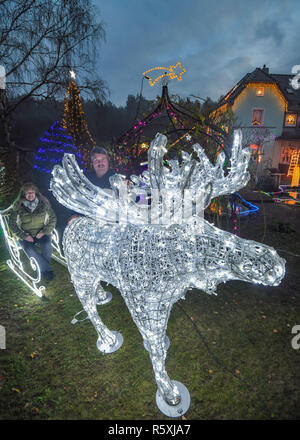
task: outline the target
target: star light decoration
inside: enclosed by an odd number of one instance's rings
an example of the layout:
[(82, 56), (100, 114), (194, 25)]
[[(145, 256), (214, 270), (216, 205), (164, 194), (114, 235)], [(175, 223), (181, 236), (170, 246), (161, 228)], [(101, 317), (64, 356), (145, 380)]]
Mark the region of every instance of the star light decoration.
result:
[(72, 70), (69, 71), (71, 78), (75, 80), (76, 78), (76, 73)]
[[(167, 323), (174, 303), (183, 298), (189, 289), (196, 288), (210, 294), (215, 293), (218, 284), (231, 280), (240, 280), (271, 286), (278, 285), (285, 274), (285, 261), (269, 246), (241, 238), (219, 229), (205, 220), (201, 214), (214, 197), (235, 192), (246, 184), (249, 178), (247, 169), (250, 153), (242, 148), (242, 136), (240, 130), (235, 131), (229, 172), (225, 175), (223, 168), (225, 157), (223, 153), (219, 154), (216, 165), (212, 165), (199, 144), (192, 146), (199, 160), (182, 151), (182, 164), (175, 160), (170, 160), (168, 168), (164, 164), (163, 157), (166, 151), (167, 137), (158, 133), (148, 149), (148, 170), (139, 176), (132, 176), (128, 190), (121, 175), (115, 175), (110, 178), (114, 190), (110, 192), (92, 185), (79, 168), (73, 155), (65, 154), (62, 167), (55, 165), (51, 188), (57, 200), (67, 207), (82, 213), (85, 217), (74, 219), (65, 230), (63, 244), (69, 270), (79, 299), (98, 334), (97, 346), (101, 352), (110, 353), (121, 347), (123, 339), (119, 332), (109, 330), (102, 321), (97, 311), (97, 287), (102, 280), (118, 288), (142, 337), (151, 359), (157, 386), (156, 401), (159, 409), (169, 417), (179, 417), (189, 409), (191, 395), (182, 383), (170, 380), (165, 367), (168, 339), (166, 335)], [(135, 203), (136, 194), (151, 193), (151, 204), (140, 205)]]
[[(143, 74), (149, 81), (150, 86), (154, 86), (156, 82), (163, 78), (176, 79), (181, 82), (183, 73), (186, 72), (186, 69), (182, 68), (181, 63), (179, 62), (178, 61), (176, 65), (172, 65), (168, 67), (155, 67), (143, 72)], [(180, 72), (179, 75), (175, 73), (175, 69), (176, 69), (178, 68)], [(160, 70), (164, 70), (164, 73), (159, 75), (160, 71)], [(151, 72), (151, 76), (149, 76), (150, 71)], [(158, 74), (157, 78), (155, 76)]]

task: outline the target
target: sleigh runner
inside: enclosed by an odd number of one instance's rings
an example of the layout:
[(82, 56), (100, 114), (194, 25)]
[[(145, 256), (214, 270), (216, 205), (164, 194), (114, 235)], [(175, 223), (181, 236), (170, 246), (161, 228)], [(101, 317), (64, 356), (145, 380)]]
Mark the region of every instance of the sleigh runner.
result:
[[(9, 252), (10, 257), (6, 262), (7, 266), (16, 274), (21, 281), (39, 297), (42, 297), (46, 292), (46, 288), (41, 283), (41, 270), (35, 258), (29, 257), (19, 243), (17, 238), (11, 231), (9, 225), (9, 217), (13, 209), (13, 204), (6, 209), (1, 211), (0, 212), (0, 220), (1, 226), (4, 236), (5, 243)], [(52, 253), (51, 257), (61, 264), (67, 266), (66, 260), (64, 256), (59, 241), (58, 231), (54, 229), (51, 235)]]

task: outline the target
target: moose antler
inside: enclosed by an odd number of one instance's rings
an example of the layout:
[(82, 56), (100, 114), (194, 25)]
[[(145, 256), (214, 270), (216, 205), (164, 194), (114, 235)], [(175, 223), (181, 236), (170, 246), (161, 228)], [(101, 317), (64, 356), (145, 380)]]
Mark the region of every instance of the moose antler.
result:
[(163, 157), (167, 151), (166, 147), (167, 141), (167, 136), (157, 133), (154, 139), (151, 143), (148, 152), (148, 170), (143, 172), (141, 176), (131, 176), (130, 178), (134, 186), (138, 185), (139, 186), (145, 188), (149, 191), (154, 189), (163, 190), (163, 189), (170, 190), (179, 190), (183, 191), (187, 186), (187, 183), (196, 164), (187, 153), (182, 151), (183, 164), (180, 167), (177, 160), (171, 160), (168, 162), (172, 170), (163, 165)]
[[(66, 207), (93, 219), (98, 221), (102, 221), (106, 223), (127, 222), (132, 224), (147, 223), (149, 206), (135, 203), (136, 195), (141, 191), (141, 187), (138, 191), (130, 189), (127, 191), (126, 183), (121, 175), (116, 174), (110, 177), (110, 181), (114, 190), (104, 189), (94, 185), (87, 178), (79, 167), (73, 154), (64, 154), (62, 162), (62, 167), (56, 164), (52, 172), (53, 177), (50, 182), (50, 189), (58, 201)], [(162, 215), (160, 210), (158, 216)]]
[(166, 136), (158, 133), (155, 138), (151, 143), (148, 155), (148, 164), (149, 170), (144, 172), (141, 177), (132, 176), (131, 179), (134, 183), (144, 187), (149, 191), (154, 189), (167, 190), (171, 192), (180, 191), (182, 198), (184, 197), (184, 190), (189, 190), (194, 202), (201, 199), (202, 205), (202, 210), (206, 208), (214, 197), (235, 192), (246, 185), (250, 177), (250, 175), (247, 170), (250, 154), (248, 150), (242, 148), (242, 133), (240, 129), (235, 130), (229, 172), (225, 177), (223, 168), (224, 166), (225, 156), (223, 152), (219, 154), (215, 167), (212, 165), (202, 147), (198, 144), (193, 145), (193, 149), (198, 157), (199, 161), (194, 160), (192, 156), (183, 151), (182, 154), (182, 163), (180, 167), (177, 160), (169, 160), (170, 169), (163, 165), (163, 156), (167, 151), (165, 147), (167, 142)]
[(106, 222), (116, 222), (117, 202), (114, 194), (104, 190), (92, 184), (84, 175), (82, 171), (79, 167), (73, 154), (64, 154), (62, 162), (63, 167), (56, 165), (52, 171), (53, 177), (50, 182), (50, 189), (59, 202), (68, 208), (74, 210), (87, 216), (98, 220), (102, 218)]
[(234, 193), (247, 184), (250, 178), (250, 174), (247, 170), (250, 157), (250, 150), (242, 148), (242, 131), (239, 129), (234, 131), (234, 136), (231, 156), (230, 161), (229, 173), (225, 176), (223, 166), (224, 166), (225, 156), (222, 151), (218, 156), (215, 167), (211, 164), (201, 146), (197, 144), (193, 146), (194, 151), (197, 153), (199, 160), (192, 175), (190, 183), (192, 189), (203, 188), (203, 184), (211, 183), (211, 193), (209, 198), (207, 199), (205, 208), (207, 207), (213, 198), (222, 195)]
[[(122, 177), (116, 174), (109, 179), (115, 191), (104, 190), (92, 184), (84, 175), (78, 166), (74, 155), (65, 154), (62, 163), (63, 167), (56, 165), (53, 170), (53, 178), (50, 183), (50, 187), (58, 201), (67, 207), (97, 220), (102, 220), (106, 223), (122, 222), (122, 218), (127, 222), (133, 224), (148, 223), (151, 213), (151, 222), (161, 223), (172, 224), (182, 220), (181, 214), (184, 200), (185, 209), (183, 217), (188, 220), (193, 214), (192, 202), (199, 206), (201, 210), (205, 209), (214, 197), (226, 194), (231, 194), (247, 184), (250, 175), (247, 170), (250, 154), (248, 150), (242, 149), (242, 137), (241, 130), (235, 130), (231, 160), (230, 172), (225, 176), (223, 168), (225, 158), (224, 154), (220, 152), (215, 167), (211, 164), (203, 149), (199, 144), (195, 144), (193, 148), (200, 161), (193, 159), (191, 155), (183, 151), (181, 166), (177, 160), (169, 160), (170, 169), (164, 165), (163, 157), (167, 151), (166, 148), (167, 138), (158, 132), (148, 150), (148, 170), (140, 176), (131, 175), (131, 184), (127, 188)], [(151, 207), (147, 205), (138, 205), (134, 200), (142, 191), (151, 193), (152, 199)]]

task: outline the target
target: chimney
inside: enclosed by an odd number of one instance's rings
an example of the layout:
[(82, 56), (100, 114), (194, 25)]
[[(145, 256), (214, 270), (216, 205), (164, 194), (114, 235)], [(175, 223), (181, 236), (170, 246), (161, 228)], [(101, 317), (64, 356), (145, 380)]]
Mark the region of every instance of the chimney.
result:
[(264, 73), (269, 74), (269, 69), (270, 68), (266, 67), (265, 63), (262, 69), (262, 70)]

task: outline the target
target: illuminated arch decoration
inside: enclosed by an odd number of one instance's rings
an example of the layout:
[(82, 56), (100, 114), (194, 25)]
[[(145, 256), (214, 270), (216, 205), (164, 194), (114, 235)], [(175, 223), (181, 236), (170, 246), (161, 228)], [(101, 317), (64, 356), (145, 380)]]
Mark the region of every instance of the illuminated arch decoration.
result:
[[(168, 87), (165, 83), (162, 87), (162, 92), (158, 104), (154, 110), (144, 118), (135, 122), (131, 128), (115, 141), (114, 156), (127, 157), (128, 160), (134, 160), (139, 164), (134, 168), (126, 169), (116, 166), (116, 172), (124, 174), (139, 174), (143, 172), (148, 164), (147, 159), (147, 152), (150, 143), (148, 138), (153, 134), (148, 132), (149, 137), (145, 136), (147, 130), (152, 128), (164, 117), (171, 126), (171, 129), (165, 133), (172, 141), (167, 148), (170, 153), (177, 152), (177, 146), (180, 141), (185, 141), (184, 149), (193, 155), (192, 146), (196, 142), (195, 135), (196, 130), (199, 133), (212, 140), (216, 145), (216, 157), (223, 151), (226, 157), (224, 166), (226, 168), (229, 161), (230, 151), (230, 136), (228, 132), (228, 127), (223, 124), (219, 126), (211, 123), (207, 120), (203, 121), (198, 118), (187, 109), (178, 104), (171, 101), (168, 91)], [(259, 208), (249, 203), (247, 210), (242, 210), (246, 214), (256, 212)], [(164, 67), (150, 69), (142, 74), (150, 81), (155, 81), (145, 74), (153, 71), (167, 69)], [(170, 66), (171, 71), (175, 70), (179, 63), (174, 66)], [(156, 79), (160, 79), (165, 76), (171, 75), (170, 71), (166, 75), (162, 75)], [(189, 126), (183, 121), (187, 118), (190, 122)], [(164, 163), (168, 164), (168, 157)]]
[[(163, 85), (161, 96), (155, 109), (144, 118), (135, 122), (132, 127), (128, 130), (114, 142), (114, 157), (119, 158), (126, 157), (139, 163), (135, 168), (127, 169), (116, 166), (116, 171), (125, 174), (139, 174), (145, 169), (144, 167), (147, 163), (147, 148), (144, 147), (149, 144), (149, 140), (153, 135), (153, 131), (163, 130), (162, 126), (171, 128), (166, 133), (170, 141), (170, 147), (167, 147), (170, 153), (177, 151), (178, 142), (184, 140), (184, 149), (193, 155), (192, 146), (195, 141), (196, 125), (198, 125), (197, 132), (212, 140), (217, 146), (217, 151), (224, 151), (227, 160), (230, 150), (229, 146), (230, 138), (226, 130), (207, 121), (202, 121), (188, 110), (177, 103), (173, 103), (169, 96), (167, 85)], [(190, 123), (188, 127), (184, 120), (188, 119)], [(144, 165), (140, 166), (141, 161)]]
[[(181, 63), (179, 62), (178, 61), (176, 65), (172, 65), (167, 68), (168, 67), (155, 67), (143, 72), (144, 77), (149, 80), (149, 82), (150, 86), (154, 86), (159, 80), (165, 77), (169, 78), (170, 79), (176, 79), (181, 82), (183, 73), (186, 72), (186, 69), (182, 68)], [(180, 71), (179, 76), (175, 73), (175, 69), (177, 69), (178, 67)], [(163, 74), (159, 74), (163, 69), (164, 73)], [(151, 73), (151, 78), (149, 74), (149, 73)], [(156, 76), (158, 74), (160, 75)]]
[[(227, 127), (223, 124), (219, 127), (207, 121), (201, 121), (196, 117), (191, 112), (180, 105), (172, 102), (169, 96), (167, 85), (163, 85), (161, 96), (155, 109), (143, 119), (136, 122), (127, 132), (117, 139), (116, 143), (119, 150), (115, 155), (126, 156), (130, 159), (135, 159), (138, 164), (137, 168), (128, 170), (116, 167), (116, 171), (128, 175), (133, 174), (139, 174), (143, 172), (148, 164), (147, 159), (147, 151), (149, 147), (149, 142), (144, 133), (149, 130), (161, 120), (164, 116), (171, 125), (171, 129), (166, 134), (170, 137), (172, 136), (176, 137), (170, 145), (168, 152), (176, 151), (178, 143), (183, 140), (185, 141), (184, 150), (193, 153), (191, 148), (195, 141), (195, 133), (197, 123), (198, 125), (198, 132), (211, 139), (216, 145), (217, 158), (222, 151), (225, 155), (225, 168), (229, 161), (230, 147), (229, 149), (230, 138)], [(245, 201), (244, 203), (249, 208), (246, 210), (242, 209), (243, 214), (236, 213), (235, 216), (240, 215), (244, 216), (248, 214), (256, 212), (259, 208)], [(188, 127), (183, 121), (188, 118), (191, 123)], [(234, 224), (234, 231), (237, 232), (237, 228)], [(166, 159), (165, 164), (169, 163)], [(235, 219), (232, 220), (236, 223)]]

